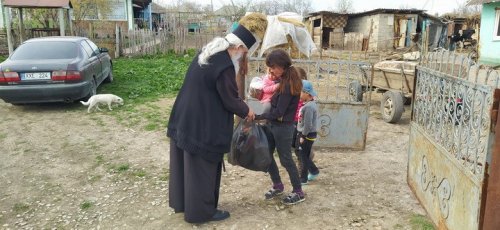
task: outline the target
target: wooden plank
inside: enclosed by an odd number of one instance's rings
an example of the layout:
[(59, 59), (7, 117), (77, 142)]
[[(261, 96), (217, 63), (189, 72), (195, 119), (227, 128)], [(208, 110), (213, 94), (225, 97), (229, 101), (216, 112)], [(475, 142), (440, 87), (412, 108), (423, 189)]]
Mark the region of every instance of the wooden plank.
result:
[[(483, 230), (496, 230), (500, 224), (500, 218), (498, 218), (500, 215), (500, 135), (495, 135), (493, 150), (491, 154), (491, 163), (488, 168), (489, 174), (487, 178), (487, 183), (485, 184), (486, 190), (484, 210), (484, 218), (480, 219)], [(500, 99), (500, 89), (495, 89), (494, 98), (493, 109), (498, 111), (498, 107)], [(496, 122), (494, 129), (496, 134), (500, 134), (500, 123)], [(500, 115), (497, 111), (497, 116), (495, 119), (496, 121), (500, 120)]]

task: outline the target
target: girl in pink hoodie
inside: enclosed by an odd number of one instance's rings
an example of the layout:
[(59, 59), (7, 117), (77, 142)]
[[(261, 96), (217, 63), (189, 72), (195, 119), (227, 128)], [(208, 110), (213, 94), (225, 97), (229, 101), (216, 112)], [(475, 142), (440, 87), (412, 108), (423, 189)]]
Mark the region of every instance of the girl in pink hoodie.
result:
[(263, 80), (262, 97), (260, 101), (262, 104), (264, 109), (264, 113), (270, 111), (271, 107), (271, 99), (279, 85), (276, 81), (271, 74), (265, 74), (267, 75), (263, 76)]

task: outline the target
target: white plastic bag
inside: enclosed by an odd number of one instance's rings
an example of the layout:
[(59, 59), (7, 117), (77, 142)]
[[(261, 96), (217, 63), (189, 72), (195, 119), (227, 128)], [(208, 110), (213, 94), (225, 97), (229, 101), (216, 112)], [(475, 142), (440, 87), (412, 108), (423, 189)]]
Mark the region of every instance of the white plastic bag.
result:
[(262, 77), (253, 77), (251, 81), (249, 87), (249, 96), (258, 100), (260, 100), (262, 97), (263, 93), (262, 88), (263, 90), (264, 85)]

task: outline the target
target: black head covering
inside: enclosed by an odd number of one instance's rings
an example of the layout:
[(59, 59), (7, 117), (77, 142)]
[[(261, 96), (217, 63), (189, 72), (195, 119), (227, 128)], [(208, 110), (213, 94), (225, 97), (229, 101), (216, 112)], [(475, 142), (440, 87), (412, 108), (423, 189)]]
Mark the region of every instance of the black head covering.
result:
[(252, 33), (243, 26), (242, 25), (238, 25), (238, 26), (233, 32), (232, 30), (232, 34), (236, 35), (245, 45), (249, 50), (256, 42), (256, 40)]

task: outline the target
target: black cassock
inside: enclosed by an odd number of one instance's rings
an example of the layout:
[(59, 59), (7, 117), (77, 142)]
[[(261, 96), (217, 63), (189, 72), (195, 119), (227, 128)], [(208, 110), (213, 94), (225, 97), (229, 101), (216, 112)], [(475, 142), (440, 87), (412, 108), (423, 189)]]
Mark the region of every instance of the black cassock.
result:
[[(249, 110), (247, 105), (238, 95), (235, 77), (235, 70), (226, 50), (214, 55), (207, 68), (200, 68), (197, 64), (197, 57), (193, 60), (172, 110), (167, 132), (170, 139), (170, 166), (169, 189), (169, 205), (177, 212), (184, 212), (184, 220), (191, 223), (199, 223), (209, 221), (216, 211), (218, 205), (223, 155), (229, 151), (235, 114), (241, 117), (247, 116)], [(224, 67), (216, 69), (222, 65)]]

